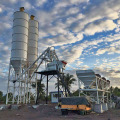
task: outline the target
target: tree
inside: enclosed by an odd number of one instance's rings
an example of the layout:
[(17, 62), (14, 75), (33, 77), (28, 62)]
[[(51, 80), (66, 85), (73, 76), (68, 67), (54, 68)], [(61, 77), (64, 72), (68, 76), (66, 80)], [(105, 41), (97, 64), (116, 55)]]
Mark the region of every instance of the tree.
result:
[(113, 93), (114, 95), (119, 97), (120, 95), (120, 89), (117, 87), (115, 87), (113, 91)]
[(111, 86), (109, 90), (110, 90), (110, 91), (113, 96), (117, 96), (120, 97), (120, 88), (116, 87), (115, 88)]
[(79, 96), (79, 91), (78, 88), (75, 92), (74, 90), (73, 93), (72, 92), (73, 96)]
[[(68, 72), (65, 76), (64, 74), (64, 82), (70, 91), (71, 89), (71, 85), (74, 84), (74, 83), (76, 80), (72, 74), (71, 76)], [(66, 90), (64, 84), (63, 86), (61, 79), (59, 82), (59, 87), (60, 86), (64, 89), (62, 90), (65, 90), (66, 93)], [(56, 83), (55, 84), (55, 88), (57, 88), (58, 86), (58, 82)]]
[(113, 93), (114, 88), (111, 86), (109, 90), (110, 90), (111, 93)]
[[(45, 93), (44, 90), (45, 86), (42, 82), (41, 84), (41, 80), (37, 80), (37, 99), (42, 99), (42, 101), (45, 97)], [(36, 88), (36, 83), (32, 84), (32, 87), (35, 88)]]
[(0, 101), (1, 101), (3, 96), (3, 92), (1, 90), (0, 92)]
[(0, 102), (3, 101), (3, 93), (4, 92), (0, 91)]
[[(5, 94), (4, 96), (2, 91), (0, 91), (0, 103), (5, 103), (6, 101), (6, 96)], [(10, 92), (9, 95), (11, 94)]]

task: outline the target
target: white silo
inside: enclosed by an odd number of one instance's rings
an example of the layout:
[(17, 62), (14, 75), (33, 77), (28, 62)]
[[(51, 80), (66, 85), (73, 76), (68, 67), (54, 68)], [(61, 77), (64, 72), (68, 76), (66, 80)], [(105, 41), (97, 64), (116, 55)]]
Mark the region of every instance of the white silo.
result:
[[(28, 65), (30, 65), (37, 59), (38, 55), (38, 21), (34, 20), (34, 16), (32, 14), (29, 21), (29, 25), (28, 38), (28, 52), (27, 57)], [(33, 68), (30, 69), (29, 74), (30, 76), (34, 70), (37, 66), (37, 64), (35, 64)]]
[(14, 13), (13, 28), (12, 42), (11, 57), (10, 61), (12, 66), (13, 66), (14, 69), (16, 74), (19, 74), (20, 67), (23, 67), (25, 64), (27, 60), (27, 52), (28, 36), (28, 25), (29, 17), (27, 13), (25, 12), (24, 11), (24, 7), (22, 7), (19, 9), (21, 10)]
[[(37, 94), (37, 90), (36, 89), (31, 92), (31, 78), (29, 81), (28, 77), (30, 77), (30, 75), (37, 66), (37, 64), (35, 64), (33, 68), (26, 68), (30, 65), (37, 59), (37, 52), (38, 46), (37, 48), (38, 36), (38, 23), (35, 19), (34, 21), (34, 16), (31, 16), (31, 18), (29, 21), (29, 15), (25, 12), (24, 11), (24, 7), (22, 7), (19, 9), (21, 10), (14, 13), (13, 27), (12, 42), (11, 55), (9, 67), (8, 81), (7, 92), (6, 100), (6, 104), (11, 103), (18, 103), (16, 104), (22, 103), (26, 103), (30, 102), (31, 98), (30, 96), (33, 92), (35, 96)], [(34, 78), (32, 82), (37, 82), (34, 80), (37, 80), (37, 76), (35, 75), (33, 75), (33, 79)], [(12, 93), (12, 95), (9, 95), (9, 93)], [(28, 45), (28, 40), (29, 40), (29, 44)], [(28, 94), (28, 93), (32, 93), (29, 95)], [(15, 75), (14, 73), (15, 70)], [(17, 95), (17, 100), (16, 98)], [(29, 35), (29, 39), (28, 38)]]

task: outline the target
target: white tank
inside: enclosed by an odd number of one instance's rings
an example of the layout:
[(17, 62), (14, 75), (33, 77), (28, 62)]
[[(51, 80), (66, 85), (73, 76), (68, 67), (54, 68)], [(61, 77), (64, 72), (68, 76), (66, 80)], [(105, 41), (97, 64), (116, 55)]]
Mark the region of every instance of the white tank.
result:
[[(29, 25), (28, 38), (28, 52), (27, 57), (28, 65), (30, 65), (37, 59), (38, 55), (38, 21), (34, 20), (34, 16), (32, 14), (31, 17), (29, 21)], [(31, 67), (31, 70), (29, 72), (30, 76), (34, 70), (37, 66), (37, 62), (32, 69)]]
[(29, 17), (27, 13), (25, 12), (24, 11), (24, 7), (22, 7), (19, 9), (21, 10), (14, 13), (13, 28), (12, 42), (11, 57), (11, 64), (13, 67), (17, 75), (18, 73), (19, 75), (20, 66), (22, 66), (22, 68), (25, 63), (26, 63), (27, 59), (27, 51), (28, 47), (27, 49), (28, 39), (28, 25)]

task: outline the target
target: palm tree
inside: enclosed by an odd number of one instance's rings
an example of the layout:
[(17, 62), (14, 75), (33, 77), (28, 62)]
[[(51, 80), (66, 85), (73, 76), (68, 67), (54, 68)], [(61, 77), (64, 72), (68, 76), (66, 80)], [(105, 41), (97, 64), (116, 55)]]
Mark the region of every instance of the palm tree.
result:
[[(45, 86), (42, 82), (41, 84), (42, 81), (41, 80), (37, 80), (37, 100), (40, 99), (44, 99), (45, 95), (45, 94), (44, 90)], [(36, 84), (32, 84), (32, 87), (35, 88), (36, 86)]]
[[(74, 83), (76, 80), (72, 74), (71, 76), (68, 72), (65, 76), (64, 74), (64, 82), (70, 91), (71, 87), (71, 85), (74, 84)], [(64, 89), (62, 90), (65, 90), (66, 93), (66, 90), (64, 84), (63, 86), (61, 79), (59, 82), (59, 86), (60, 86)], [(55, 83), (55, 88), (57, 88), (58, 87), (58, 83)]]

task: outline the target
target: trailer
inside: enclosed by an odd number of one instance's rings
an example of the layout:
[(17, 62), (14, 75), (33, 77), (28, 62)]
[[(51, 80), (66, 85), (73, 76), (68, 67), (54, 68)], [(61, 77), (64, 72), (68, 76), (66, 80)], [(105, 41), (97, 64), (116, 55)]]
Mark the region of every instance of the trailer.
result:
[(91, 111), (91, 105), (85, 97), (64, 97), (66, 98), (61, 98), (60, 101), (60, 106), (62, 115), (67, 115), (68, 113), (68, 111), (74, 111), (81, 115), (85, 115), (90, 113)]

